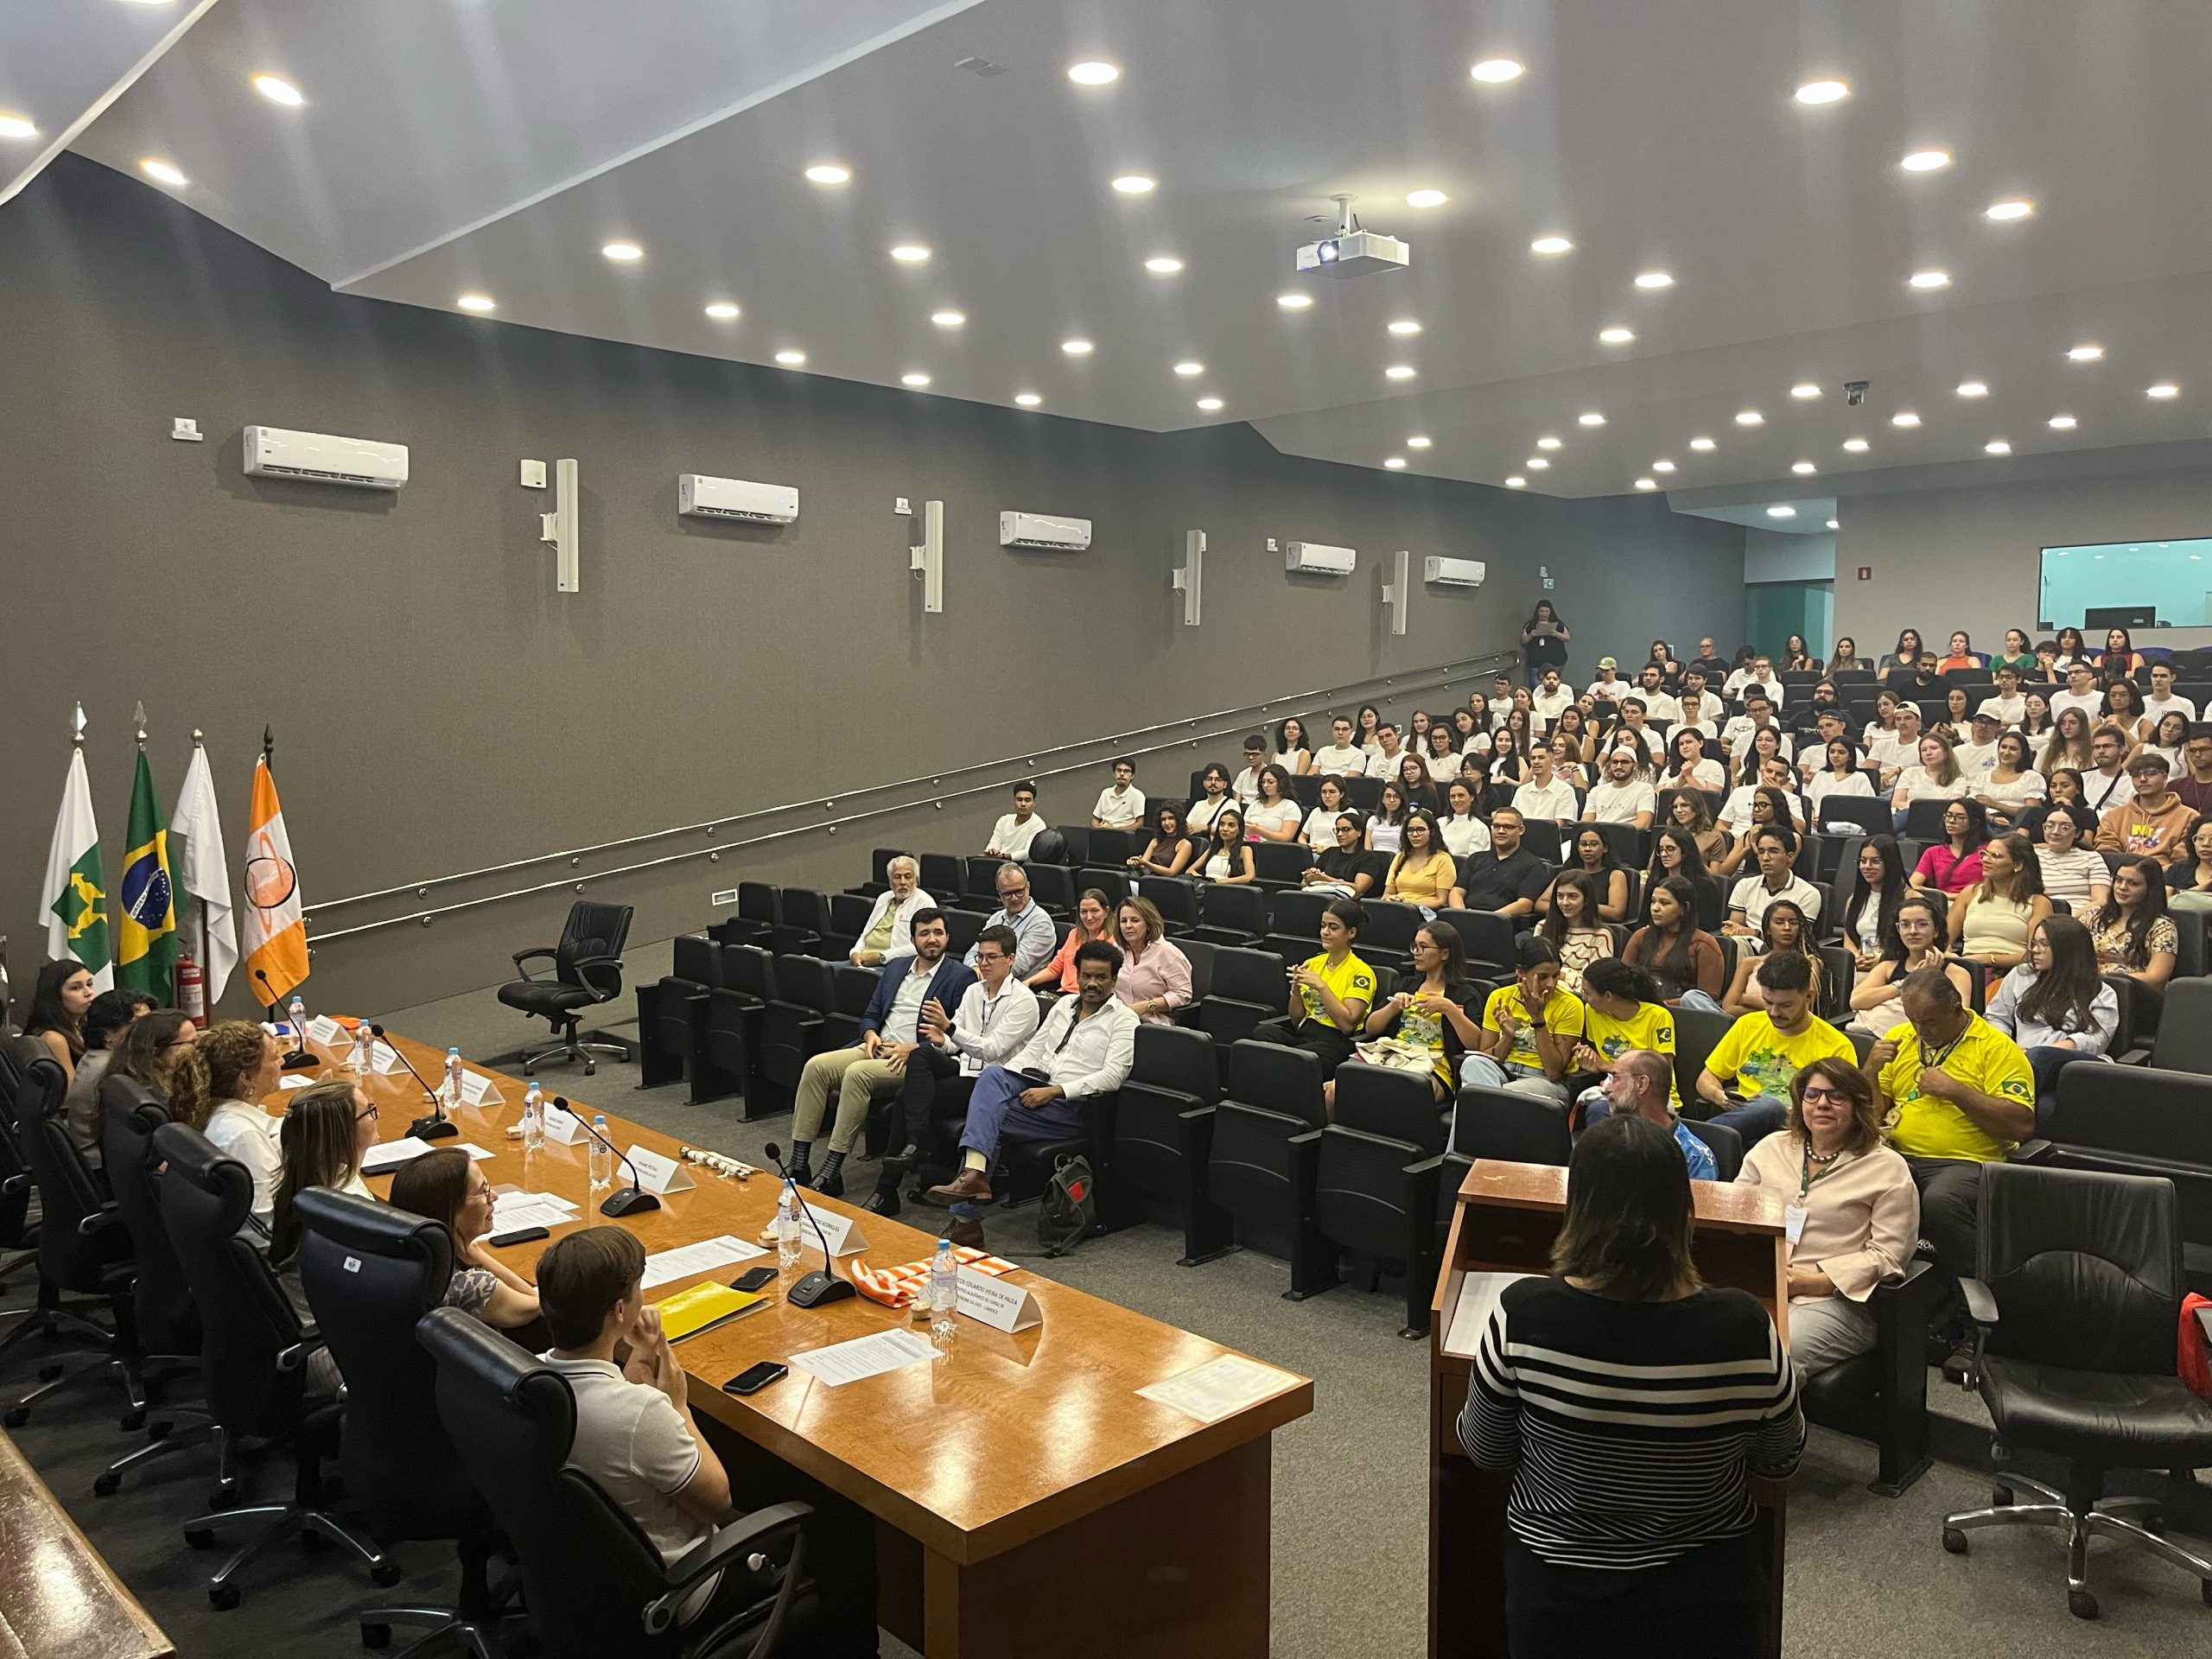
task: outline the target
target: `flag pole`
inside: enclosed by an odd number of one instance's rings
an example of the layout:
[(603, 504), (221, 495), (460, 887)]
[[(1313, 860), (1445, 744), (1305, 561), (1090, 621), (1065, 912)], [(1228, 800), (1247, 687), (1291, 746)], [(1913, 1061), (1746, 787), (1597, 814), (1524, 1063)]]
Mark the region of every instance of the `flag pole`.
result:
[[(206, 976), (210, 974), (212, 961), (212, 944), (207, 919), (207, 907), (204, 902), (194, 902), (200, 948), (198, 958), (203, 976), (202, 1012), (211, 1023), (213, 1014), (212, 988)], [(204, 731), (195, 727), (191, 734), (195, 754), (204, 753)]]

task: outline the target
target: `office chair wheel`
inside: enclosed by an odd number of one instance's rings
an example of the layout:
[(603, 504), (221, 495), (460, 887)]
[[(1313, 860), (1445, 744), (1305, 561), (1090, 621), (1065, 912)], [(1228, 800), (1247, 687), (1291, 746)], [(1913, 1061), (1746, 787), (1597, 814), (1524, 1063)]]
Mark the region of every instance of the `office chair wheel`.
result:
[(135, 1432), (146, 1427), (147, 1411), (143, 1407), (128, 1412), (120, 1421), (120, 1427), (125, 1432)]
[(10, 1428), (18, 1427), (29, 1421), (30, 1417), (29, 1408), (18, 1406), (9, 1409), (3, 1417), (0, 1417), (0, 1423)]
[(391, 1587), (399, 1583), (404, 1571), (398, 1564), (388, 1562), (384, 1565), (372, 1568), (369, 1574), (372, 1583), (380, 1588)]
[(1993, 1507), (2010, 1507), (2015, 1503), (2015, 1490), (2007, 1484), (1994, 1484), (1992, 1488), (1992, 1503)]
[(587, 1058), (585, 1068), (587, 1077), (595, 1076), (595, 1062)]
[(210, 1605), (216, 1611), (232, 1611), (239, 1606), (242, 1593), (234, 1586), (210, 1586), (208, 1592)]
[(1958, 1529), (1947, 1527), (1942, 1529), (1942, 1547), (1947, 1553), (1961, 1555), (1967, 1554), (1968, 1547), (1965, 1533)]
[(391, 1631), (389, 1624), (364, 1622), (360, 1627), (360, 1639), (362, 1647), (372, 1649), (383, 1649), (390, 1645)]
[(105, 1471), (94, 1478), (92, 1491), (96, 1496), (104, 1497), (112, 1496), (120, 1487), (120, 1476), (111, 1471)]
[(2087, 1620), (2095, 1619), (2099, 1614), (2099, 1605), (2094, 1594), (2088, 1590), (2069, 1589), (2068, 1595), (2069, 1611), (2075, 1618)]

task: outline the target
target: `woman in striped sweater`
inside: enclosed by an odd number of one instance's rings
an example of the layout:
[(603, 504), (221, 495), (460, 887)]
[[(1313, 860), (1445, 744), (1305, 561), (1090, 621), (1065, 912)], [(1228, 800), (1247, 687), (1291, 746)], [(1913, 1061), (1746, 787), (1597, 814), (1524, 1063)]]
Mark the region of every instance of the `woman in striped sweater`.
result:
[(1554, 1249), (1554, 1276), (1522, 1279), (1506, 1287), (1478, 1351), (1459, 1432), (1478, 1465), (1512, 1473), (1505, 1546), (1509, 1649), (1514, 1656), (1603, 1651), (1632, 1631), (1675, 1630), (1702, 1659), (1764, 1654), (1769, 1610), (1768, 1566), (1756, 1539), (1748, 1476), (1784, 1478), (1796, 1470), (1806, 1438), (1795, 1371), (1767, 1313), (1745, 1291), (1703, 1287), (1689, 1254), (1694, 1209), (1681, 1151), (1665, 1129), (1634, 1116), (1613, 1115), (1583, 1135), (1573, 1154), (1565, 1217)]

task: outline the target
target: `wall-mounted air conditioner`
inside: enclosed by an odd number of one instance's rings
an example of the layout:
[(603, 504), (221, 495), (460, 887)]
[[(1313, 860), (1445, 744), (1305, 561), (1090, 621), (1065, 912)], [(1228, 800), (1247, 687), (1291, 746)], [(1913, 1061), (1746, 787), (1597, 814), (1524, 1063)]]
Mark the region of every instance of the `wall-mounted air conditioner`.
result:
[(1424, 561), (1424, 581), (1440, 585), (1478, 588), (1485, 579), (1486, 565), (1482, 562), (1429, 556)]
[(1027, 512), (1008, 511), (1001, 512), (1000, 544), (1003, 547), (1020, 547), (1083, 551), (1091, 542), (1091, 523), (1086, 518), (1064, 518)]
[(1293, 541), (1286, 543), (1286, 567), (1288, 571), (1330, 575), (1344, 575), (1353, 572), (1357, 563), (1357, 551), (1351, 548)]
[(681, 474), (678, 482), (678, 514), (778, 524), (791, 524), (798, 515), (798, 492), (793, 487), (694, 474)]
[(409, 477), (409, 448), (404, 445), (251, 425), (244, 428), (244, 470), (249, 476), (278, 478), (387, 490), (404, 487)]

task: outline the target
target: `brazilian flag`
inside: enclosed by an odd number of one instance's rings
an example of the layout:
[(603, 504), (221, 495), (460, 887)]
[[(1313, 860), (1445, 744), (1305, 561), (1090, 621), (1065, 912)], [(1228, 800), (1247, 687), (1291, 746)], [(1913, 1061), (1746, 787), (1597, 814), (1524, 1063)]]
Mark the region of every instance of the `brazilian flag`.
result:
[(172, 1004), (174, 969), (177, 953), (177, 928), (166, 826), (156, 796), (148, 759), (142, 748), (138, 754), (128, 825), (128, 846), (122, 878), (117, 981), (119, 987), (146, 991), (163, 1007)]

